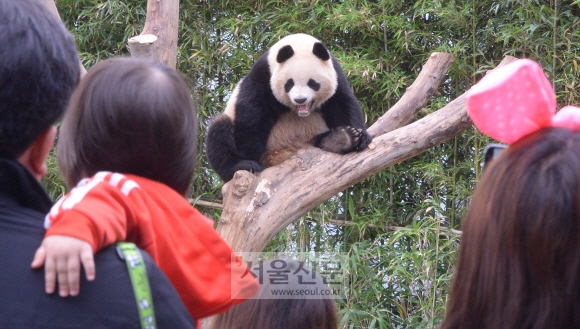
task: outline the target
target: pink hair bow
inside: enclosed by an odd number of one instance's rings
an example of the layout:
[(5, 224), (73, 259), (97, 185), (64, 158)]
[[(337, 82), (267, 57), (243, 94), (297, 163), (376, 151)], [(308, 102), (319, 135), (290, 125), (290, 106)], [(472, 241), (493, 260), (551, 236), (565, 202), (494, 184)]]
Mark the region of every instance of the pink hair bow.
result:
[(484, 134), (501, 142), (510, 144), (528, 134), (547, 127), (562, 127), (570, 129), (576, 132), (580, 132), (580, 108), (572, 106), (566, 106), (556, 113), (556, 98), (552, 87), (539, 65), (530, 59), (521, 59), (512, 63), (494, 70), (489, 73), (470, 89), (467, 95), (467, 105), (468, 113), (477, 128)]

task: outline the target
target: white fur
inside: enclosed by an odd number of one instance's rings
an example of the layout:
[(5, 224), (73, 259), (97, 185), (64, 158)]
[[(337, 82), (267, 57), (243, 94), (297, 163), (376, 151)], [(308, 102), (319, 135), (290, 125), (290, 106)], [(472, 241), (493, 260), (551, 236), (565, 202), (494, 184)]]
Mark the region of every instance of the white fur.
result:
[(240, 87), (242, 82), (244, 79), (243, 77), (238, 83), (232, 93), (227, 103), (224, 113), (226, 115), (233, 120), (235, 119), (236, 108), (235, 104), (237, 100), (240, 91)]
[[(283, 38), (271, 47), (268, 56), (268, 62), (271, 73), (271, 77), (270, 84), (275, 97), (283, 104), (296, 111), (299, 104), (294, 99), (306, 98), (305, 104), (312, 105), (306, 115), (318, 108), (335, 93), (337, 86), (337, 75), (332, 63), (331, 59), (324, 61), (320, 59), (313, 54), (313, 47), (315, 43), (320, 41), (310, 35), (302, 34), (294, 34)], [(279, 50), (286, 45), (290, 45), (294, 51), (294, 55), (286, 61), (280, 64), (276, 60)], [(319, 90), (315, 91), (308, 86), (308, 82), (311, 78), (321, 85)], [(294, 87), (287, 93), (283, 87), (290, 78), (294, 80)]]

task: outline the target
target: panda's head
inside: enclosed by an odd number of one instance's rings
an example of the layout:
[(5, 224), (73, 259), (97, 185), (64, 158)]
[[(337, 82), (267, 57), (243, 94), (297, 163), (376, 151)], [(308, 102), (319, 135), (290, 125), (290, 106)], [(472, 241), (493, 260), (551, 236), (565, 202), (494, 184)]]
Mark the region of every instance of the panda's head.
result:
[(312, 112), (317, 109), (336, 92), (337, 84), (337, 74), (333, 66), (330, 53), (320, 41), (310, 35), (302, 34), (293, 34), (282, 39), (269, 49), (268, 62), (271, 73), (270, 84), (274, 95), (278, 101), (292, 109), (300, 116), (307, 116)]

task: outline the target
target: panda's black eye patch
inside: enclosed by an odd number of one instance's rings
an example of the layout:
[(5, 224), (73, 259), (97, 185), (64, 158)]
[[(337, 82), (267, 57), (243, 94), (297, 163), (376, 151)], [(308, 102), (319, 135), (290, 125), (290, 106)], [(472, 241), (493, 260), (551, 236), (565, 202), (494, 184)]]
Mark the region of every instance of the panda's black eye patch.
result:
[(288, 79), (284, 86), (284, 89), (287, 94), (294, 86), (294, 82), (293, 79)]
[(309, 87), (315, 91), (319, 91), (321, 85), (314, 80), (310, 78), (307, 84)]

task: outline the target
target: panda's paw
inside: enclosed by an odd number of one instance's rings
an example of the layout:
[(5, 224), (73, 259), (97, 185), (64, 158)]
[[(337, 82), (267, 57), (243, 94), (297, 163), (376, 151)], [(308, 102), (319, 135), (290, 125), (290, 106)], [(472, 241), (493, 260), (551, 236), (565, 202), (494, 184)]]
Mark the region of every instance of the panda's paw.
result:
[(243, 160), (239, 162), (238, 162), (235, 168), (234, 172), (240, 170), (245, 170), (253, 173), (257, 173), (263, 171), (266, 167), (265, 165), (256, 161), (248, 160)]
[(359, 151), (367, 148), (369, 144), (372, 139), (370, 135), (366, 131), (365, 129), (348, 126), (338, 128), (345, 132), (350, 140), (350, 148), (347, 152), (355, 151)]
[(366, 149), (372, 140), (372, 137), (367, 133), (365, 129), (350, 127), (349, 125), (347, 131), (352, 132), (351, 135), (350, 133), (353, 148), (352, 150), (360, 151)]
[(327, 151), (344, 154), (350, 152), (362, 150), (366, 148), (370, 142), (371, 138), (364, 129), (347, 126), (341, 126), (328, 133), (320, 142), (318, 146)]

